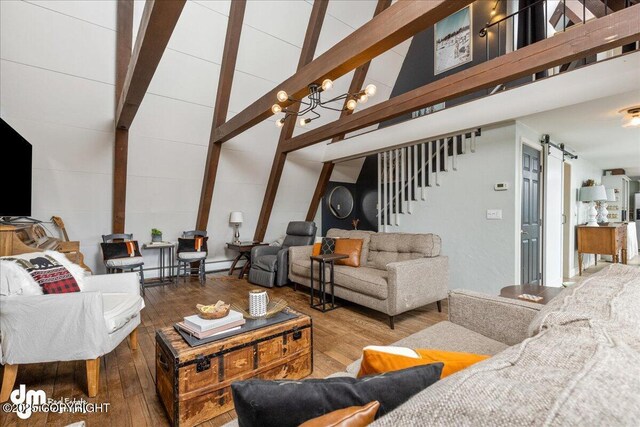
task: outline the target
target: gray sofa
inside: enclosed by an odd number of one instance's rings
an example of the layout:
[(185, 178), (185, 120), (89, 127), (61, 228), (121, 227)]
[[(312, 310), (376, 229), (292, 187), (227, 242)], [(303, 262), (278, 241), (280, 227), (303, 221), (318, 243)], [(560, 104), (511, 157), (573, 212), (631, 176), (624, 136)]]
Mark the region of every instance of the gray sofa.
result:
[[(327, 237), (361, 239), (363, 243), (359, 267), (335, 265), (335, 296), (359, 304), (389, 315), (390, 328), (394, 328), (394, 316), (419, 307), (436, 302), (440, 311), (440, 301), (447, 297), (449, 281), (448, 270), (448, 258), (440, 255), (441, 240), (439, 236), (430, 234), (378, 233), (367, 231), (332, 229), (327, 232)], [(310, 286), (310, 257), (313, 246), (289, 248), (289, 279), (294, 283)], [(318, 269), (314, 273), (314, 278), (318, 277)], [(316, 279), (313, 287), (319, 286)], [(315, 262), (314, 268), (319, 268)]]
[[(636, 266), (614, 264), (565, 290), (545, 306), (466, 291), (451, 291), (449, 298), (450, 318), (399, 341), (395, 345), (417, 348), (431, 348), (489, 354), (493, 357), (448, 377), (427, 388), (390, 413), (373, 423), (372, 427), (421, 426), (539, 426), (635, 426), (640, 425), (640, 269)], [(332, 375), (355, 375), (360, 367), (357, 360), (345, 372)]]

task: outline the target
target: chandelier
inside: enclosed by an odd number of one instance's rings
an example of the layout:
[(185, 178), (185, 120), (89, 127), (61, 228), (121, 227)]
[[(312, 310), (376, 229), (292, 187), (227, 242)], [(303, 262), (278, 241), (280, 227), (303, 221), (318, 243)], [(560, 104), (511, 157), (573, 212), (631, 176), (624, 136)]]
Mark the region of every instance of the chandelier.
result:
[[(329, 79), (325, 79), (321, 85), (313, 84), (308, 85), (309, 95), (302, 99), (295, 99), (289, 96), (284, 90), (280, 90), (276, 96), (277, 100), (282, 103), (289, 101), (293, 105), (300, 104), (300, 108), (297, 111), (282, 107), (279, 103), (274, 104), (271, 109), (274, 114), (283, 113), (286, 115), (275, 122), (278, 127), (283, 126), (287, 117), (291, 116), (300, 117), (299, 125), (305, 127), (308, 123), (322, 116), (316, 110), (318, 107), (335, 111), (353, 111), (357, 107), (358, 103), (366, 103), (368, 99), (376, 94), (377, 89), (375, 85), (369, 84), (361, 91), (353, 94), (345, 93), (325, 101), (322, 100), (322, 93), (333, 89), (333, 81)], [(347, 99), (344, 108), (337, 108), (327, 105), (338, 101)], [(304, 117), (309, 113), (313, 116)]]

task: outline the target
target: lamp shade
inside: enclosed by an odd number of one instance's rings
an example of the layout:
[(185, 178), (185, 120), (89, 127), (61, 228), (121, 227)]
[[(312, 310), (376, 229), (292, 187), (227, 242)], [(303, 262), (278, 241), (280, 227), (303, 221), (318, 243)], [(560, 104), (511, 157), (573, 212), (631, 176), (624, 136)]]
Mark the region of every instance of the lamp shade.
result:
[(589, 186), (580, 188), (579, 200), (584, 202), (588, 202), (601, 201), (607, 200), (607, 196), (605, 188), (603, 185), (597, 185), (595, 186)]
[(234, 224), (241, 224), (243, 221), (243, 213), (239, 211), (234, 211), (230, 213), (229, 222), (229, 223)]
[(616, 191), (612, 188), (607, 188), (606, 191), (607, 197), (606, 201), (610, 202), (615, 201), (616, 201), (615, 192)]

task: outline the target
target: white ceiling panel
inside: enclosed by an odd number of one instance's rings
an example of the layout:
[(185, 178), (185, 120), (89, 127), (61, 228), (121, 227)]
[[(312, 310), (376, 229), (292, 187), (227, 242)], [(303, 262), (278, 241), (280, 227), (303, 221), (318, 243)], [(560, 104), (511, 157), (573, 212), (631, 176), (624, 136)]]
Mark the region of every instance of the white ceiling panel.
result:
[(230, 9), (231, 0), (190, 0), (190, 2), (196, 3), (200, 5), (218, 13), (224, 16), (228, 17)]
[(239, 112), (251, 104), (266, 93), (273, 89), (275, 85), (272, 81), (251, 75), (236, 69), (234, 74), (234, 78), (230, 98), (230, 102), (228, 118), (232, 117)]
[(213, 108), (205, 107), (190, 103), (147, 93), (130, 128), (130, 135), (140, 135), (155, 138), (208, 146), (213, 112)]
[(79, 20), (21, 1), (0, 1), (0, 56), (5, 59), (42, 68), (112, 84), (115, 80), (112, 53), (115, 49), (115, 34), (112, 30)]
[(110, 0), (79, 1), (75, 0), (26, 0), (26, 2), (66, 15), (115, 30), (116, 28), (116, 17), (117, 3)]
[(225, 148), (232, 149), (237, 151), (260, 152), (266, 152), (266, 155), (273, 157), (281, 129), (277, 127), (273, 121), (265, 120), (223, 144)]
[(371, 62), (367, 76), (380, 82), (393, 89), (404, 61), (404, 57), (393, 51), (388, 51), (373, 59)]
[(324, 20), (314, 58), (316, 58), (325, 52), (347, 36), (352, 33), (354, 29), (343, 22), (330, 15), (327, 15)]
[(337, 1), (330, 1), (327, 10), (327, 14), (341, 21), (353, 29), (357, 29), (372, 19), (377, 4), (377, 0), (341, 0)]
[(148, 93), (160, 95), (211, 107), (214, 105), (220, 69), (219, 65), (184, 54), (174, 50), (166, 50), (155, 73), (148, 89)]
[(300, 54), (300, 48), (273, 36), (267, 35), (263, 32), (244, 25), (242, 32), (240, 42), (236, 68), (248, 73), (271, 81), (276, 84), (283, 81), (295, 73)]
[(246, 25), (301, 48), (308, 23), (312, 7), (308, 2), (300, 1), (280, 0), (282, 1), (248, 1), (243, 22)]
[(168, 45), (168, 49), (172, 49), (210, 61), (220, 64), (221, 63), (228, 18), (225, 16), (199, 4), (194, 2), (187, 2), (184, 8), (172, 35)]

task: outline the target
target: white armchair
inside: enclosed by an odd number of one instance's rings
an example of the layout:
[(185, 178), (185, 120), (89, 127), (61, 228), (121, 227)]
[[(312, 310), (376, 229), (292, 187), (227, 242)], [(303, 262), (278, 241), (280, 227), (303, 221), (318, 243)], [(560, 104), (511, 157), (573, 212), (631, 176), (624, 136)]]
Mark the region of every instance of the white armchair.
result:
[(95, 397), (98, 392), (100, 357), (110, 352), (129, 335), (131, 349), (137, 349), (137, 327), (140, 323), (140, 312), (145, 303), (140, 294), (139, 279), (137, 273), (89, 276), (84, 279), (84, 288), (82, 292), (30, 296), (18, 295), (0, 296), (0, 361), (4, 366), (0, 402), (7, 401), (13, 388), (19, 364), (82, 360), (86, 361), (88, 397)]

